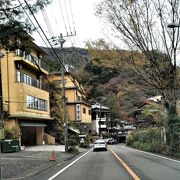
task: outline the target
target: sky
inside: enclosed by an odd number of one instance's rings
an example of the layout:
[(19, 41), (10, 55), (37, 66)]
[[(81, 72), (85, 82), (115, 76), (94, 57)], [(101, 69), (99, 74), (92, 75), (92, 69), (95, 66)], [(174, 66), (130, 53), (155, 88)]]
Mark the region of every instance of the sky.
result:
[[(64, 47), (69, 47), (73, 46), (78, 47), (85, 47), (85, 42), (89, 40), (94, 41), (100, 38), (106, 38), (103, 31), (104, 27), (103, 23), (95, 16), (95, 5), (101, 1), (102, 0), (52, 0), (52, 3), (46, 7), (45, 11), (37, 13), (36, 17), (41, 26), (49, 39), (53, 36), (56, 37), (60, 36), (60, 32), (61, 34), (62, 32), (63, 36), (70, 35), (72, 31), (72, 35), (76, 34), (76, 36), (66, 37), (63, 38), (67, 41), (64, 43)], [(37, 32), (32, 34), (35, 39), (35, 42), (39, 45), (44, 46), (45, 44)]]

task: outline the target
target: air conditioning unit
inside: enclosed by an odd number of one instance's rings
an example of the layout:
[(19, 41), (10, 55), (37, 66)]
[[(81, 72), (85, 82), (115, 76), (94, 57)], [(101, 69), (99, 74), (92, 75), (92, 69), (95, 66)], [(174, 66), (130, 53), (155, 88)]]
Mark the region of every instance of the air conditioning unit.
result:
[(22, 69), (22, 64), (18, 63), (16, 65), (17, 70), (18, 69)]
[(38, 58), (41, 59), (42, 59), (42, 55), (38, 54)]
[(37, 74), (37, 79), (41, 79), (42, 77), (42, 75), (41, 74)]

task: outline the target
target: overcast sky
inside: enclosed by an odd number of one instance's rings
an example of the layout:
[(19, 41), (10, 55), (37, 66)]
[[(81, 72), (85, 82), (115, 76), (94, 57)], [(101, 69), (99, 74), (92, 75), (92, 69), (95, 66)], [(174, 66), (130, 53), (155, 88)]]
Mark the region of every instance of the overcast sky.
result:
[[(63, 35), (67, 35), (67, 31), (70, 35), (70, 33), (74, 34), (75, 33), (74, 28), (76, 31), (77, 35), (70, 38), (66, 38), (65, 37), (66, 41), (64, 45), (66, 47), (73, 46), (71, 45), (78, 47), (84, 47), (85, 43), (85, 41), (90, 40), (96, 40), (99, 38), (106, 38), (106, 37), (103, 32), (103, 23), (101, 23), (99, 19), (94, 15), (95, 11), (95, 4), (96, 4), (102, 0), (52, 0), (52, 4), (47, 7), (44, 12), (39, 12), (36, 16), (37, 19), (48, 37), (49, 38), (52, 36), (59, 36), (61, 32)], [(44, 44), (38, 33), (34, 33), (33, 36), (36, 40), (37, 45), (42, 45)]]

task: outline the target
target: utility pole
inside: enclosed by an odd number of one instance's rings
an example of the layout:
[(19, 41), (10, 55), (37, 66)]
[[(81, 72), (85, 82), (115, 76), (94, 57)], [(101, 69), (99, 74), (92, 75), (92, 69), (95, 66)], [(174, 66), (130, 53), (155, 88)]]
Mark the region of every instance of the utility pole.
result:
[(65, 36), (63, 36), (61, 32), (60, 36), (56, 37), (56, 40), (53, 36), (52, 40), (53, 38), (53, 41), (55, 41), (59, 42), (61, 46), (62, 56), (62, 63), (63, 67), (61, 68), (62, 70), (61, 74), (62, 78), (62, 94), (63, 108), (64, 124), (64, 139), (65, 147), (65, 151), (67, 151), (67, 147), (68, 133), (68, 125), (67, 116), (66, 101), (65, 83), (64, 75), (65, 75), (66, 70), (64, 64), (65, 66), (64, 61), (63, 45), (65, 42), (64, 37), (66, 37), (75, 36), (76, 34), (77, 33), (73, 34), (71, 33), (69, 36), (68, 34)]
[[(0, 124), (0, 137), (1, 135), (0, 140), (0, 153), (2, 153), (1, 152), (2, 146), (1, 148), (2, 144), (1, 141), (4, 135), (4, 128), (3, 130), (4, 126), (3, 124), (4, 124), (3, 120), (4, 122), (3, 117), (3, 105), (2, 90), (2, 75), (0, 78), (1, 81), (0, 82), (1, 83), (0, 86), (1, 90), (0, 88), (0, 119), (1, 117)], [(0, 179), (2, 179), (2, 163), (1, 160), (2, 162), (1, 155), (1, 154), (0, 154)], [(0, 52), (0, 61), (2, 57), (3, 57), (5, 56), (1, 53), (3, 52)], [(1, 72), (0, 74), (1, 76)]]
[(100, 103), (99, 116), (99, 137), (101, 137), (101, 111), (102, 105)]
[[(67, 121), (66, 104), (66, 100), (65, 85), (65, 78), (64, 80), (65, 71), (63, 67), (61, 68), (62, 70), (61, 74), (62, 78), (62, 97), (63, 103), (64, 119), (64, 139), (65, 147), (65, 151), (67, 151), (67, 147), (68, 131), (68, 125)], [(64, 67), (64, 57), (63, 48), (63, 44), (65, 43), (65, 39), (64, 41), (62, 34), (60, 34), (59, 41), (61, 46), (62, 56), (62, 63)]]

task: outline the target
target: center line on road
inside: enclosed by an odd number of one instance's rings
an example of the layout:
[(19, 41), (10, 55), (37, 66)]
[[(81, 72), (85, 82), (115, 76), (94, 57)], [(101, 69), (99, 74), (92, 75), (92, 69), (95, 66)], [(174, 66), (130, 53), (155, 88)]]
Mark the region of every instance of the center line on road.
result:
[(109, 149), (113, 154), (119, 161), (124, 167), (132, 177), (136, 180), (140, 180), (140, 179), (131, 169), (118, 155), (109, 147), (108, 146)]
[(49, 178), (48, 180), (53, 180), (55, 178), (67, 169), (79, 160), (86, 155), (91, 151), (93, 150), (91, 148), (90, 150), (75, 160), (65, 167)]

